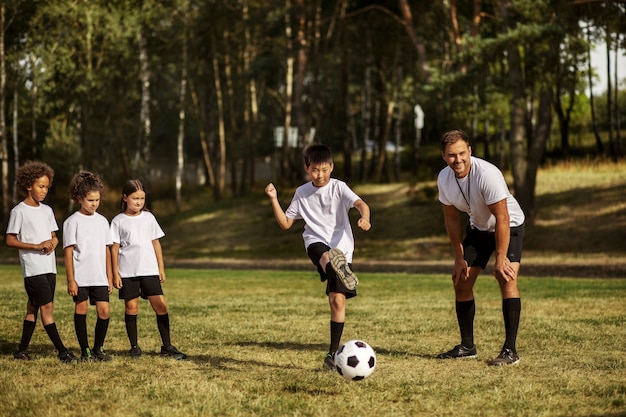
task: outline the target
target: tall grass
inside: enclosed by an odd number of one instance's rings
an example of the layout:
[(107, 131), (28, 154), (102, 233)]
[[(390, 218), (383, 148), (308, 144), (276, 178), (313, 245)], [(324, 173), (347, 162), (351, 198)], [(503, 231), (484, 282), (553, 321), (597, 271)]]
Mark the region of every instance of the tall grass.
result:
[[(440, 361), (432, 357), (458, 342), (451, 283), (446, 275), (360, 274), (359, 297), (349, 301), (344, 340), (359, 338), (368, 341), (378, 353), (378, 367), (371, 377), (359, 383), (347, 383), (335, 373), (320, 369), (327, 348), (329, 317), (326, 296), (315, 272), (196, 270), (171, 269), (164, 287), (170, 310), (173, 343), (190, 356), (186, 361), (166, 360), (157, 355), (160, 344), (153, 312), (145, 301), (140, 304), (139, 339), (145, 354), (138, 360), (129, 359), (122, 304), (113, 293), (111, 323), (105, 349), (115, 357), (110, 363), (61, 364), (39, 322), (31, 344), (32, 362), (17, 361), (11, 358), (20, 337), (25, 298), (18, 266), (0, 266), (2, 301), (0, 305), (0, 416), (74, 416), (97, 415), (120, 416), (361, 416), (626, 416), (626, 393), (624, 335), (626, 280), (522, 278), (523, 312), (518, 344), (521, 364), (495, 369), (484, 362), (499, 353), (503, 338), (500, 297), (493, 277), (483, 276), (477, 284), (476, 342), (479, 350), (478, 360)], [(54, 316), (66, 344), (78, 350), (73, 328), (73, 305), (66, 291), (60, 270)], [(92, 330), (96, 313), (91, 309), (87, 320)]]

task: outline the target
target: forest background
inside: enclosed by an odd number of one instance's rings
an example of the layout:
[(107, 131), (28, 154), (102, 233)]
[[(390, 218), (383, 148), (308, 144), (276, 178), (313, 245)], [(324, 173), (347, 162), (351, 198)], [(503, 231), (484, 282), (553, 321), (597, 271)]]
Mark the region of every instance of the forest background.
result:
[[(0, 0), (0, 152), (3, 224), (20, 196), (14, 186), (14, 170), (26, 160), (44, 160), (56, 170), (55, 183), (48, 201), (62, 219), (70, 210), (66, 191), (69, 180), (81, 168), (99, 173), (114, 190), (127, 178), (138, 177), (146, 183), (154, 200), (170, 199), (179, 211), (184, 198), (200, 193), (215, 202), (246, 195), (270, 179), (289, 189), (303, 181), (301, 149), (312, 141), (330, 144), (337, 156), (335, 176), (355, 184), (431, 181), (442, 166), (437, 145), (440, 134), (448, 128), (463, 128), (473, 137), (474, 154), (492, 161), (510, 174), (511, 186), (531, 224), (535, 221), (537, 172), (540, 167), (574, 160), (623, 161), (622, 125), (626, 117), (626, 92), (616, 57), (625, 47), (626, 1), (557, 0), (447, 0), (423, 2), (403, 0), (372, 1), (358, 0), (239, 0), (235, 1), (151, 0)], [(597, 78), (590, 57), (594, 45), (605, 45), (607, 88), (598, 95)]]

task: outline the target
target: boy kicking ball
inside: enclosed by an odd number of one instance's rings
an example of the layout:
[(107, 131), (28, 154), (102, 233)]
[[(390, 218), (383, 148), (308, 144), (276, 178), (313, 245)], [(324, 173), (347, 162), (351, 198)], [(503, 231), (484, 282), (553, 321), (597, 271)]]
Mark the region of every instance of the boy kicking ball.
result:
[(312, 262), (316, 266), (322, 282), (326, 281), (326, 289), (330, 310), (330, 347), (323, 364), (326, 369), (335, 370), (334, 355), (339, 346), (345, 322), (346, 300), (357, 295), (356, 290), (358, 279), (351, 269), (354, 246), (354, 239), (348, 213), (351, 208), (356, 208), (362, 217), (356, 223), (362, 230), (367, 231), (371, 228), (369, 206), (342, 181), (330, 177), (334, 167), (332, 152), (328, 146), (321, 144), (312, 144), (304, 150), (304, 169), (312, 180), (297, 188), (288, 209), (284, 211), (279, 203), (275, 186), (271, 183), (266, 186), (265, 191), (270, 200), (276, 221), (283, 230), (287, 230), (293, 225), (295, 220), (302, 219), (305, 223), (303, 235), (304, 244), (308, 255)]

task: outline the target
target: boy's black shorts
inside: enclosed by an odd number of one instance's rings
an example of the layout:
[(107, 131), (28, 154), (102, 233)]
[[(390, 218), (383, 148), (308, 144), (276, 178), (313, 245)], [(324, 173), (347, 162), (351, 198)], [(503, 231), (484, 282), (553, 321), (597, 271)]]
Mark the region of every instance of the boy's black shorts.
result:
[[(463, 242), (464, 250), (464, 258), (469, 266), (479, 266), (485, 269), (489, 261), (490, 257), (495, 251), (495, 232), (485, 232), (468, 226), (466, 230), (466, 236)], [(510, 240), (507, 254), (507, 258), (512, 262), (521, 262), (524, 232), (524, 224), (520, 226), (510, 228)]]
[(52, 273), (48, 273), (24, 278), (24, 285), (30, 304), (34, 306), (42, 306), (54, 301), (54, 297), (56, 285), (56, 274)]
[[(316, 242), (307, 247), (307, 253), (312, 262), (316, 266), (322, 282), (327, 281), (326, 292), (327, 296), (331, 292), (343, 293), (347, 299), (355, 297), (357, 294), (356, 290), (350, 290), (345, 287), (336, 274), (333, 273), (329, 275), (322, 269), (319, 262), (322, 255), (331, 249), (328, 245), (320, 242)], [(348, 264), (352, 269), (352, 264)], [(330, 268), (329, 264), (326, 268)]]
[(108, 286), (89, 286), (85, 287), (78, 287), (78, 292), (77, 296), (73, 296), (74, 303), (78, 303), (89, 299), (91, 305), (96, 305), (96, 302), (109, 302), (109, 297)]
[(145, 276), (126, 278), (122, 278), (122, 286), (119, 290), (119, 299), (124, 300), (129, 300), (141, 297), (141, 298), (146, 299), (150, 296), (163, 295), (163, 292), (160, 280), (158, 275), (152, 276)]

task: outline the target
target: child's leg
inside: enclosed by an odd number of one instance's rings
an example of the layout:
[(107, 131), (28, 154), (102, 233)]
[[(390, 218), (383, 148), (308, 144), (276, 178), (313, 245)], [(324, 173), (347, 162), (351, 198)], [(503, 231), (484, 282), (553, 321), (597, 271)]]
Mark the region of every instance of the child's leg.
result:
[(344, 293), (331, 292), (328, 297), (331, 315), (330, 328), (330, 343), (329, 352), (333, 353), (338, 349), (344, 327), (345, 319), (346, 298)]
[(99, 352), (101, 347), (103, 347), (104, 342), (108, 329), (110, 317), (110, 303), (107, 301), (96, 301), (97, 320), (95, 328), (94, 344), (93, 348), (94, 352)]
[(163, 295), (157, 295), (155, 296), (149, 296), (148, 299), (153, 309), (156, 314), (156, 319), (159, 332), (162, 340), (163, 346), (171, 346), (169, 315), (168, 316), (167, 305), (165, 299)]
[(27, 303), (26, 314), (23, 323), (23, 328), (21, 340), (17, 351), (23, 352), (27, 350), (29, 345), (36, 326), (36, 322), (39, 308), (31, 304), (29, 300)]
[(125, 300), (125, 323), (127, 334), (131, 347), (131, 348), (137, 346), (138, 344), (137, 318), (138, 312), (138, 297), (133, 299)]
[(89, 347), (86, 320), (87, 316), (88, 304), (88, 299), (83, 301), (79, 301), (75, 303), (74, 326), (77, 339), (81, 349), (82, 354), (86, 356)]
[(59, 354), (63, 353), (67, 351), (67, 349), (63, 343), (58, 332), (53, 316), (53, 301), (44, 305), (40, 306), (41, 317), (44, 328), (50, 339), (59, 353)]

